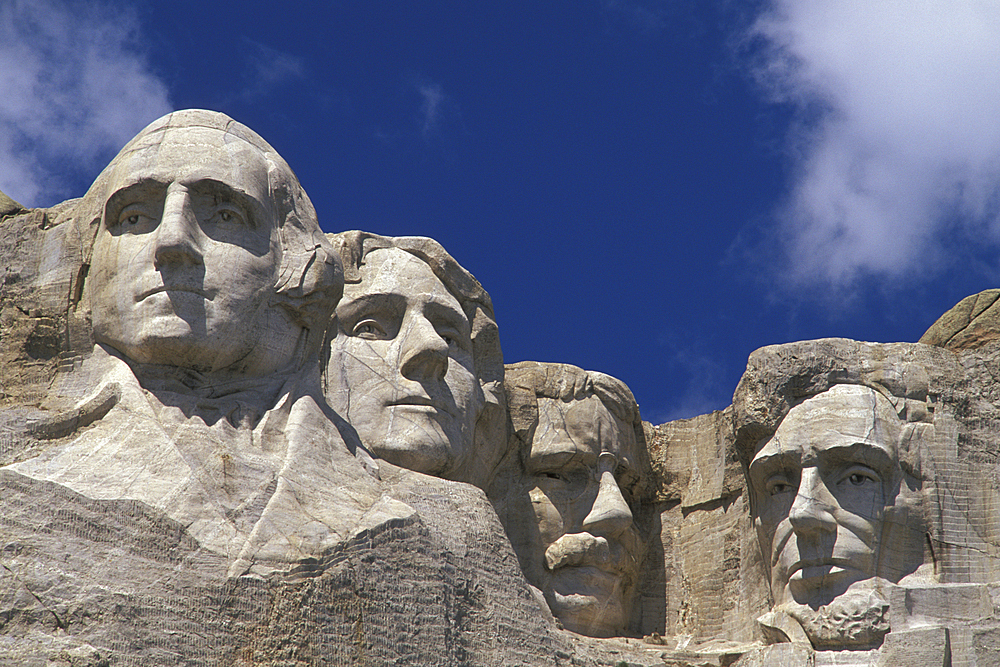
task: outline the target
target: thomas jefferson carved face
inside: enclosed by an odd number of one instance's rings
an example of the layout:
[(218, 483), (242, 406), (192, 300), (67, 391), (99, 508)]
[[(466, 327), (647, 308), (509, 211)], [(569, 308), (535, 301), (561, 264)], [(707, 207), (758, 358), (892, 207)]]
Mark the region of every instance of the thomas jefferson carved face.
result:
[(539, 419), (526, 462), (526, 477), (534, 524), (522, 560), (528, 579), (542, 590), (552, 611), (569, 630), (593, 636), (621, 635), (630, 619), (629, 605), (638, 575), (639, 534), (634, 525), (629, 501), (631, 488), (638, 479), (635, 466), (635, 437), (632, 427), (614, 416), (595, 394), (583, 399), (570, 401), (548, 398), (538, 398)]
[(357, 431), (362, 442), (386, 460), (412, 470), (447, 477), (461, 476), (456, 470), (472, 452), (476, 423), (486, 401), (475, 373), (470, 322), (460, 304), (424, 261), (401, 249), (391, 248), (370, 251), (360, 268), (361, 282), (347, 285), (337, 312), (339, 329), (331, 351), (329, 400)]
[(267, 306), (276, 282), (281, 254), (276, 238), (273, 206), (269, 192), (267, 162), (259, 150), (240, 139), (215, 129), (190, 127), (165, 130), (159, 142), (150, 142), (115, 158), (103, 218), (95, 243), (90, 276), (95, 340), (106, 343), (136, 362), (184, 366), (205, 372), (227, 369), (260, 374), (279, 369), (289, 361), (297, 339), (293, 330), (290, 335), (273, 335), (275, 320), (286, 316)]
[(890, 564), (880, 562), (879, 544), (883, 530), (883, 511), (894, 503), (901, 478), (896, 448), (901, 426), (892, 406), (885, 397), (866, 387), (839, 385), (800, 404), (790, 411), (775, 433), (754, 458), (748, 469), (756, 507), (755, 523), (763, 555), (770, 566), (770, 584), (776, 607), (788, 601), (813, 606), (827, 604), (846, 591), (851, 584), (880, 575), (880, 570)]

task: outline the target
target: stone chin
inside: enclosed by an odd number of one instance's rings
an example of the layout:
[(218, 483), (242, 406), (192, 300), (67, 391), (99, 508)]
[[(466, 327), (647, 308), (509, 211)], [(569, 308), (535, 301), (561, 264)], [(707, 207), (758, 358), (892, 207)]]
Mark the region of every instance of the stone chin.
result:
[[(348, 413), (348, 419), (357, 430), (361, 439), (381, 458), (395, 465), (426, 474), (450, 478), (461, 471), (472, 448), (473, 426), (464, 424), (464, 419), (457, 417), (451, 408), (423, 399), (409, 403), (396, 403), (382, 406), (378, 419), (373, 419), (371, 414)], [(472, 418), (478, 417), (481, 409), (474, 405)], [(363, 401), (353, 401), (358, 410), (365, 408)]]
[(795, 620), (813, 647), (819, 650), (869, 649), (878, 647), (890, 629), (888, 617), (889, 605), (881, 591), (888, 582), (877, 577), (854, 583), (841, 595), (828, 604), (816, 607), (794, 603), (786, 603), (760, 619), (762, 625), (768, 626), (769, 620), (783, 613)]
[(606, 637), (622, 635), (628, 622), (625, 600), (625, 579), (623, 575), (606, 572), (595, 567), (563, 567), (556, 571), (548, 573), (548, 585), (544, 591), (546, 599), (553, 613), (568, 630), (589, 636)]
[(397, 437), (390, 434), (382, 442), (373, 444), (372, 449), (381, 458), (395, 465), (428, 475), (442, 476), (456, 467), (456, 457), (448, 440), (442, 432), (440, 437), (431, 437), (426, 439), (416, 440), (405, 437)]

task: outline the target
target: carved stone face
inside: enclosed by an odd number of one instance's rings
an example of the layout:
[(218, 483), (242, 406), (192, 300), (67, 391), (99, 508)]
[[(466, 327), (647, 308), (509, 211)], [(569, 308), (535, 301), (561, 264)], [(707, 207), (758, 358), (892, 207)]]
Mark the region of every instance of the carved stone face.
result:
[(633, 524), (629, 490), (638, 478), (634, 464), (635, 436), (631, 426), (616, 418), (596, 395), (569, 402), (546, 398), (538, 398), (539, 419), (526, 463), (528, 493), (538, 530), (529, 531), (528, 558), (521, 557), (528, 579), (542, 590), (552, 611), (569, 630), (593, 636), (621, 635), (627, 623), (638, 570), (639, 535)]
[(770, 584), (776, 606), (791, 601), (812, 606), (826, 604), (845, 592), (851, 584), (880, 575), (883, 569), (892, 567), (891, 558), (879, 552), (884, 510), (895, 502), (901, 477), (896, 448), (900, 431), (900, 423), (890, 402), (878, 393), (865, 387), (839, 385), (792, 408), (775, 433), (750, 463), (749, 471), (756, 509), (755, 523), (763, 555), (770, 566)]
[(331, 404), (357, 431), (361, 441), (386, 460), (409, 469), (452, 478), (472, 451), (476, 423), (486, 401), (475, 373), (470, 323), (460, 304), (424, 261), (403, 250), (391, 248), (371, 251), (360, 268), (361, 282), (347, 285), (337, 312), (339, 330), (332, 344), (328, 396)]
[(268, 184), (268, 165), (259, 151), (243, 141), (205, 127), (167, 130), (160, 141), (118, 157), (114, 166), (102, 223), (95, 241), (90, 275), (94, 336), (137, 362), (175, 365), (205, 371), (233, 368), (250, 372), (266, 372), (285, 363), (295, 342), (272, 336), (265, 352), (259, 344), (269, 329), (268, 297), (273, 293), (280, 261)]

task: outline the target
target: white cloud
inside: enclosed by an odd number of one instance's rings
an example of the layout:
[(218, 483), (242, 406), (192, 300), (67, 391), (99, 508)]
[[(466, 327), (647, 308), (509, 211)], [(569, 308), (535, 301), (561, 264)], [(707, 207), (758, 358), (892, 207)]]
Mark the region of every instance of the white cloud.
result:
[(137, 48), (139, 28), (135, 15), (124, 7), (106, 2), (59, 2), (51, 0), (9, 0), (0, 5), (0, 190), (27, 206), (47, 206), (69, 196), (80, 196), (80, 182), (86, 183), (140, 128), (171, 110), (166, 86), (151, 72), (141, 51)]
[(304, 78), (306, 74), (306, 67), (303, 59), (288, 53), (274, 49), (244, 37), (243, 42), (249, 47), (244, 53), (248, 66), (245, 85), (242, 92), (243, 99), (250, 101), (259, 100), (278, 87)]
[(992, 0), (773, 0), (751, 29), (752, 43), (764, 47), (754, 72), (774, 101), (792, 103), (801, 115), (791, 137), (797, 159), (788, 204), (781, 210), (779, 231), (787, 258), (786, 276), (793, 282), (818, 282), (847, 287), (864, 275), (906, 276), (926, 274), (956, 258), (943, 254), (941, 237), (1000, 246), (998, 217), (1000, 162), (1000, 2)]
[(425, 138), (434, 131), (437, 126), (442, 110), (442, 103), (446, 99), (440, 84), (433, 84), (424, 82), (417, 84), (417, 89), (422, 99), (420, 109), (422, 121), (422, 133)]

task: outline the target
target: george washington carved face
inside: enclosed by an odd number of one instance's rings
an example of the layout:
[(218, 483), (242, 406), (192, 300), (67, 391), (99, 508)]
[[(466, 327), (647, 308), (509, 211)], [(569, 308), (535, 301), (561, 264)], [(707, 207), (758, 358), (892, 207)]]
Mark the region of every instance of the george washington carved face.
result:
[(287, 363), (297, 341), (296, 333), (270, 305), (282, 260), (268, 178), (269, 164), (260, 150), (239, 138), (210, 127), (166, 128), (155, 142), (147, 142), (118, 156), (112, 164), (102, 219), (95, 240), (90, 277), (95, 341), (107, 344), (136, 362), (182, 366), (205, 372), (227, 369), (256, 373), (272, 371)]

